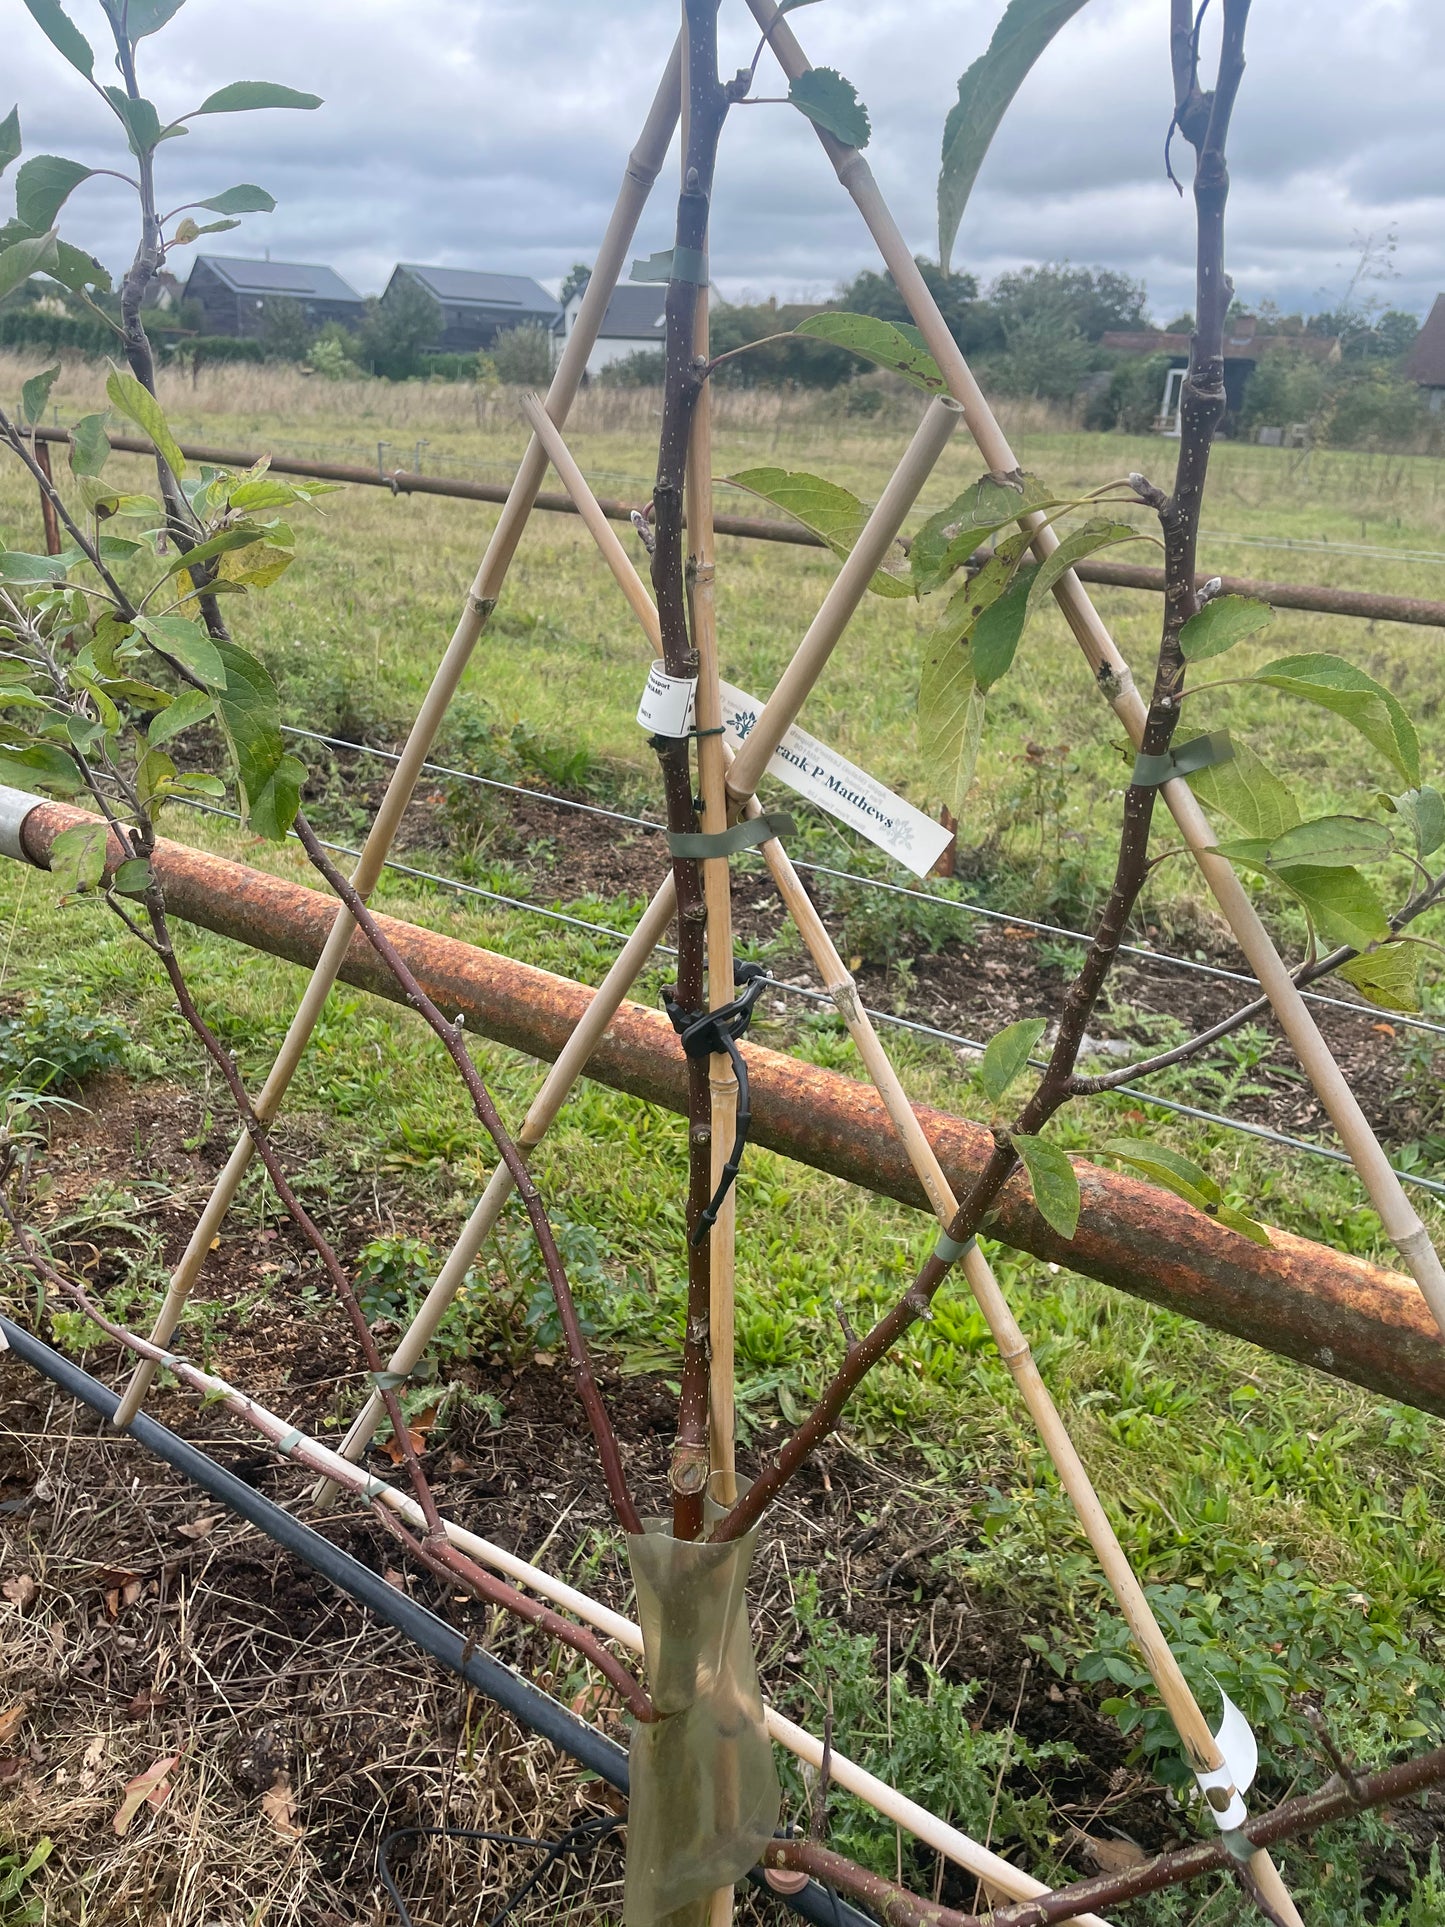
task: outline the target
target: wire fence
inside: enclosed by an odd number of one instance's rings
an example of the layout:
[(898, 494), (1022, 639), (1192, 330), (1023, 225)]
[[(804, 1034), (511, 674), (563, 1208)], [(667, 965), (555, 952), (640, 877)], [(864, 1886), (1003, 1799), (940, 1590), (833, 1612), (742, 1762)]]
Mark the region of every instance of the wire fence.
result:
[[(1349, 1166), (1351, 1159), (1341, 1149), (1283, 1132), (1270, 1126), (1162, 1096), (1139, 1086), (1117, 1085), (1108, 1095), (1273, 1144), (1335, 1164)], [(633, 932), (526, 899), (389, 859), (384, 867), (394, 874), (465, 898), (481, 900), (620, 944), (627, 943)], [(871, 1021), (981, 1056), (986, 1041), (889, 1011), (863, 1005)], [(771, 991), (833, 1011), (833, 1002), (828, 993), (769, 974), (763, 980)], [(1400, 1181), (1445, 1199), (1445, 1182), (1392, 1165)], [(187, 799), (190, 807), (199, 813), (241, 823), (240, 813)], [(354, 861), (361, 855), (357, 848), (318, 838), (331, 853)], [(678, 954), (671, 945), (659, 944), (656, 951), (669, 957)], [(520, 791), (556, 802), (546, 792)], [(626, 821), (658, 827), (638, 818), (620, 817)], [(514, 790), (520, 787), (495, 782), (495, 787)], [(315, 736), (314, 732), (291, 730), (292, 734)], [(1041, 1068), (1041, 1060), (1029, 1060)]]

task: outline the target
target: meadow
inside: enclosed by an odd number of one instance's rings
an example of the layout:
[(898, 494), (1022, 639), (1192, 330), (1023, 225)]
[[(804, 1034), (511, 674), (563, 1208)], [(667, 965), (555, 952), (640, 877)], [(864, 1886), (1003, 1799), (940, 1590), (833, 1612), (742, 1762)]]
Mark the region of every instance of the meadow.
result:
[[(1435, 1421), (1000, 1247), (992, 1255), (1122, 1535), (1203, 1694), (1215, 1677), (1257, 1724), (1267, 1796), (1326, 1777), (1305, 1714), (1322, 1710), (1339, 1745), (1368, 1765), (1440, 1737), (1445, 1720), (1445, 1435)], [(845, 1451), (902, 1552), (867, 1611), (838, 1614), (835, 1566), (787, 1579), (790, 1619), (764, 1657), (767, 1690), (805, 1711), (833, 1690), (840, 1744), (1039, 1870), (1091, 1867), (1079, 1837), (1163, 1838), (1177, 1765), (1123, 1631), (970, 1301), (947, 1292), (932, 1324), (868, 1384), (845, 1429)], [(176, 1241), (157, 1200), (175, 1191), (174, 1149), (230, 1130), (149, 958), (93, 903), (57, 909), (41, 876), (0, 865), (0, 1084), (60, 1060), (95, 1112), (146, 1119), (94, 1160), (95, 1127), (61, 1113), (52, 1152), (66, 1238), (105, 1250), (108, 1303), (143, 1322)], [(1048, 613), (996, 695), (960, 841), (959, 880), (885, 912), (837, 892), (850, 946), (902, 1012), (935, 953), (966, 973), (982, 939), (964, 903), (1080, 926), (1106, 884), (1126, 761), (1062, 620)], [(429, 679), (495, 517), (478, 505), (353, 489), (325, 498), (300, 529), (301, 559), (235, 621), (275, 674), (292, 724), (353, 742), (395, 748)], [(536, 515), (442, 736), (440, 761), (656, 817), (655, 764), (634, 719), (646, 648), (578, 524)], [(341, 1221), (379, 1316), (400, 1316), (470, 1205), (487, 1164), (454, 1079), (406, 1014), (339, 993), (295, 1084), (288, 1129), (312, 1194)], [(758, 1438), (798, 1411), (840, 1353), (839, 1308), (858, 1326), (890, 1299), (926, 1245), (917, 1214), (753, 1150), (739, 1185), (740, 1399)], [(1215, 455), (1202, 560), (1220, 571), (1441, 596), (1445, 553), (1445, 460), (1223, 444)], [(619, 1381), (676, 1370), (685, 1140), (682, 1121), (584, 1083), (535, 1160), (600, 1347)], [(329, 383), (277, 369), (219, 368), (167, 376), (161, 395), (180, 438), (288, 453), (506, 480), (526, 440), (513, 395), (438, 384)], [(409, 864), (623, 929), (642, 907), (639, 889), (599, 887), (574, 846), (520, 829), (507, 804), (438, 780), (425, 785), (405, 833)], [(453, 1317), (433, 1445), (467, 1457), (550, 1362), (553, 1335), (515, 1224)], [(807, 706), (805, 726), (928, 809), (913, 733), (919, 650), (932, 612), (874, 598)], [(729, 392), (718, 398), (718, 474), (767, 463), (814, 469), (872, 499), (916, 418), (916, 404), (890, 393), (866, 416), (836, 401)], [(1390, 1262), (1352, 1174), (1265, 1142), (1155, 1114), (1157, 1135), (1208, 1165), (1234, 1202), (1275, 1224)], [(1361, 1823), (1283, 1857), (1321, 1927), (1445, 1919), (1434, 1808), (1387, 1843), (1381, 1823)], [(717, 575), (725, 676), (760, 695), (771, 687), (833, 575), (820, 552), (723, 540)], [(247, 1357), (249, 1327), (319, 1332), (328, 1313), (307, 1266), (251, 1264), (277, 1213), (256, 1183), (223, 1238), (226, 1285), (192, 1306), (189, 1342), (226, 1365)], [(1419, 726), (1428, 778), (1445, 748), (1440, 631), (1286, 613), (1238, 652), (1242, 666), (1303, 649), (1343, 653), (1397, 692)], [(1221, 688), (1199, 726), (1233, 725), (1317, 808), (1363, 810), (1373, 797), (1341, 724), (1273, 698)], [(389, 912), (595, 983), (616, 951), (608, 938), (392, 874), (376, 899)], [(191, 981), (253, 1083), (264, 1074), (301, 988), (296, 969), (181, 930)], [(1396, 1162), (1445, 1178), (1445, 1109), (1433, 1036), (1372, 1032)], [(1136, 469), (1165, 482), (1172, 443), (1087, 433), (1024, 405), (1006, 423), (1026, 466), (1056, 484), (1094, 487)], [(646, 500), (656, 397), (594, 388), (580, 402), (567, 439), (599, 492)], [(58, 1840), (37, 1920), (127, 1920), (85, 1883), (85, 1814), (57, 1826), (40, 1790), (14, 1826), (17, 1853), (42, 1830)], [(1146, 903), (1148, 937), (1194, 956), (1227, 957), (1226, 937), (1186, 863), (1161, 865)], [(326, 833), (354, 848), (374, 800), (377, 768), (309, 746), (316, 773), (307, 804)], [(974, 1116), (983, 1101), (973, 1057), (924, 1037), (889, 1033), (911, 1093)], [(1197, 1075), (1159, 1087), (1228, 1110), (1284, 1049), (1259, 1025)], [(775, 1000), (755, 1033), (825, 1065), (858, 1069), (839, 1025)], [(1139, 1904), (1120, 1918), (1154, 1927), (1225, 1927), (1243, 1903), (1225, 1888)], [(175, 816), (169, 833), (304, 880), (300, 853), (261, 847), (221, 820)], [(1159, 599), (1101, 589), (1098, 604), (1136, 670), (1153, 658)], [(883, 860), (822, 819), (804, 818), (801, 845), (815, 861), (892, 877)], [(38, 546), (34, 492), (13, 465), (0, 471), (0, 540)], [(535, 1064), (488, 1046), (478, 1055), (512, 1122), (539, 1081)], [(894, 1836), (837, 1800), (838, 1843), (893, 1872)], [(954, 438), (915, 521), (979, 473), (964, 430)], [(1073, 1149), (1107, 1135), (1133, 1099), (1076, 1106), (1058, 1134)], [(561, 1548), (604, 1588), (620, 1582), (603, 1534), (569, 1528)], [(103, 374), (77, 362), (51, 395), (61, 422), (98, 404)], [(324, 1819), (293, 1769), (307, 1844), (340, 1890)], [(1126, 1034), (1170, 1037), (1169, 1022), (1121, 992), (1109, 1013)], [(995, 1630), (982, 1648), (934, 1641), (939, 1605)], [(1057, 1731), (1022, 1708), (1068, 1696), (1092, 1722)], [(1128, 1733), (1107, 1774), (1081, 1758), (1117, 1716)], [(51, 1328), (114, 1375), (77, 1320), (51, 1309)], [(784, 937), (752, 936), (778, 975), (804, 968)], [(0, 1304), (34, 1318), (30, 1287), (0, 1270)], [(227, 1793), (189, 1804), (194, 1825), (225, 1830)], [(342, 1423), (356, 1382), (338, 1370), (322, 1416)], [(107, 1878), (127, 1890), (126, 1843), (110, 1841)], [(1301, 928), (1270, 899), (1281, 941), (1298, 946)], [(638, 994), (654, 1001), (667, 969), (659, 958)], [(276, 1890), (305, 1912), (294, 1867)], [(1076, 952), (1034, 944), (1055, 972)], [(0, 359), (0, 390), (17, 386), (21, 365)], [(1445, 1211), (1416, 1199), (1438, 1237)]]

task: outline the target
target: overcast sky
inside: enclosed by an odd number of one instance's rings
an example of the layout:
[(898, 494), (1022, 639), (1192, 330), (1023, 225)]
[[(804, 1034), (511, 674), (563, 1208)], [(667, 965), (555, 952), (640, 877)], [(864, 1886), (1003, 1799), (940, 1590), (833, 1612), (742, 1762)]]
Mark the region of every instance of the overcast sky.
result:
[[(172, 204), (246, 180), (268, 187), (279, 208), (210, 243), (219, 252), (331, 263), (363, 293), (378, 292), (396, 259), (529, 273), (554, 286), (573, 261), (590, 260), (677, 21), (677, 0), (245, 0), (190, 0), (170, 27), (142, 44), (142, 84), (166, 117), (232, 78), (272, 78), (325, 96), (322, 110), (208, 119), (160, 150), (162, 192)], [(1445, 281), (1445, 4), (1423, 0), (1255, 0), (1234, 137), (1229, 253), (1239, 295), (1311, 310), (1337, 298), (1352, 274), (1360, 236), (1398, 233), (1394, 279), (1374, 289), (1392, 304), (1422, 312)], [(1022, 262), (1065, 259), (1117, 268), (1146, 281), (1157, 320), (1191, 304), (1191, 211), (1165, 182), (1160, 164), (1169, 97), (1166, 0), (1095, 0), (1064, 29), (1024, 86), (984, 165), (955, 253), (984, 280)], [(873, 168), (916, 252), (936, 253), (934, 199), (941, 129), (961, 72), (986, 44), (1002, 0), (828, 0), (795, 16), (796, 31), (816, 64), (837, 66), (856, 83), (873, 116)], [(823, 295), (874, 259), (868, 238), (800, 115), (785, 106), (753, 106), (731, 115), (720, 160), (713, 243), (714, 278), (725, 294)], [(0, 0), (5, 56), (0, 115), (17, 98), (28, 152), (59, 152), (97, 165), (116, 152), (106, 109), (53, 51), (16, 0)], [(62, 232), (117, 267), (128, 252), (121, 188), (92, 181), (70, 203)], [(724, 71), (750, 59), (755, 36), (742, 0), (722, 0)], [(639, 253), (671, 239), (664, 177), (639, 233)], [(95, 0), (67, 2), (98, 47), (104, 26)], [(782, 92), (765, 57), (758, 91)]]

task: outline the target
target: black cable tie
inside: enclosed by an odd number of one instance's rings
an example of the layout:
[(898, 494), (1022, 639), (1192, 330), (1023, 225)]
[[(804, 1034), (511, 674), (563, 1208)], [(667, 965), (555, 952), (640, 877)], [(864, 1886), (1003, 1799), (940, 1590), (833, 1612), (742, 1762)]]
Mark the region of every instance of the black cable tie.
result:
[(734, 984), (742, 986), (741, 993), (724, 1005), (708, 1011), (689, 1010), (678, 1002), (675, 985), (664, 986), (662, 994), (665, 1008), (690, 1060), (726, 1053), (730, 1060), (739, 1089), (733, 1143), (723, 1168), (715, 1194), (697, 1221), (689, 1243), (700, 1246), (710, 1231), (739, 1172), (751, 1124), (750, 1089), (746, 1062), (736, 1043), (745, 1035), (767, 980), (764, 965), (743, 962), (734, 966)]

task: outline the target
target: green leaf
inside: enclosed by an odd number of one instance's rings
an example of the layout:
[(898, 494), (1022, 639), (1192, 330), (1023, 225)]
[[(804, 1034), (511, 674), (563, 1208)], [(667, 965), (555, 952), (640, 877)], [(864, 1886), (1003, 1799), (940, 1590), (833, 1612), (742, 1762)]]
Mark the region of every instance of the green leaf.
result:
[(1235, 754), (1230, 761), (1191, 773), (1186, 780), (1202, 804), (1227, 816), (1250, 838), (1272, 840), (1301, 822), (1301, 812), (1293, 795), (1248, 745), (1233, 737)]
[(246, 525), (220, 531), (217, 535), (210, 537), (188, 550), (174, 555), (167, 567), (166, 575), (176, 575), (193, 570), (205, 563), (232, 550), (247, 547), (263, 541), (268, 533), (266, 529), (256, 525)]
[(232, 218), (220, 220), (200, 225), (188, 217), (179, 222), (172, 238), (172, 245), (189, 245), (204, 235), (228, 231), (241, 225), (240, 220)]
[(311, 110), (323, 104), (320, 97), (275, 83), (252, 81), (240, 81), (229, 84), (206, 98), (195, 112), (201, 114), (241, 112), (267, 108)]
[(830, 312), (808, 317), (793, 330), (794, 335), (832, 343), (897, 374), (929, 395), (947, 393), (947, 383), (916, 328), (900, 326), (871, 316), (840, 312)]
[(18, 219), (27, 227), (38, 233), (52, 228), (60, 210), (76, 187), (93, 175), (95, 170), (81, 163), (57, 155), (38, 155), (25, 162), (16, 175), (16, 210)]
[(216, 699), (205, 691), (187, 689), (152, 721), (147, 731), (147, 743), (155, 748), (212, 716), (216, 709)]
[(1142, 539), (1140, 531), (1129, 524), (1095, 517), (1071, 531), (1039, 566), (1031, 584), (1030, 607), (1037, 607), (1047, 593), (1075, 563), (1105, 547)]
[(1268, 626), (1274, 620), (1274, 610), (1268, 603), (1242, 595), (1220, 595), (1208, 602), (1182, 626), (1179, 639), (1182, 655), (1189, 661), (1200, 661), (1222, 654), (1238, 642)]
[(54, 46), (77, 70), (88, 77), (94, 74), (94, 52), (86, 38), (75, 26), (56, 0), (24, 0), (27, 9)]
[(1221, 1188), (1200, 1166), (1166, 1147), (1143, 1139), (1111, 1140), (1097, 1154), (1123, 1162), (1149, 1180), (1257, 1244), (1268, 1246), (1271, 1241), (1265, 1228), (1246, 1215), (1224, 1204)]
[(33, 554), (10, 550), (0, 551), (0, 580), (20, 584), (33, 584), (60, 580), (84, 557), (78, 549), (71, 547), (54, 556)]
[(1009, 475), (987, 474), (961, 494), (945, 509), (937, 512), (922, 525), (911, 541), (909, 560), (916, 594), (930, 593), (958, 568), (990, 537), (1023, 515), (1065, 505), (1038, 477), (1022, 470)]
[(1445, 843), (1445, 799), (1433, 786), (1423, 785), (1390, 799), (1391, 805), (1405, 820), (1415, 838), (1420, 858), (1428, 857)]
[(226, 682), (219, 694), (219, 717), (233, 756), (243, 797), (243, 809), (256, 833), (279, 841), (289, 829), (299, 806), (300, 786), (306, 775), (305, 767), (286, 753), (281, 731), (279, 698), (267, 671), (257, 659), (233, 643), (216, 641), (213, 645), (221, 656)]
[(980, 689), (986, 691), (1011, 668), (1033, 598), (1038, 569), (1030, 566), (1021, 569), (1008, 589), (983, 610), (974, 627), (972, 640), (974, 673)]
[(1085, 0), (1010, 0), (985, 53), (970, 65), (959, 82), (958, 98), (945, 123), (938, 193), (940, 263), (945, 271), (949, 269), (952, 249), (966, 204), (991, 141), (1017, 90), (1056, 33), (1082, 6)]
[(1302, 863), (1330, 869), (1379, 861), (1389, 854), (1394, 841), (1388, 829), (1372, 819), (1343, 815), (1327, 816), (1300, 823), (1271, 841), (1265, 855), (1265, 862), (1274, 869)]
[[(128, 38), (133, 43), (158, 31), (179, 11), (185, 0), (120, 0), (125, 7), (125, 25)], [(110, 6), (116, 10), (116, 0), (110, 0)]]
[(74, 826), (58, 835), (51, 844), (50, 871), (62, 896), (70, 896), (99, 884), (104, 873), (107, 844), (107, 827), (102, 821)]
[(27, 426), (33, 427), (41, 420), (51, 389), (60, 372), (60, 364), (54, 364), (43, 372), (29, 379), (22, 385), (20, 408), (21, 416)]
[(1387, 1010), (1409, 1013), (1421, 1010), (1419, 987), (1419, 946), (1411, 941), (1388, 944), (1347, 961), (1338, 968), (1338, 974), (1356, 987), (1370, 1003)]
[(925, 784), (944, 803), (955, 818), (961, 817), (975, 771), (985, 713), (985, 698), (973, 675), (970, 650), (947, 636), (930, 638), (923, 658), (918, 707), (918, 739)]
[(111, 888), (118, 896), (143, 897), (150, 884), (152, 873), (148, 860), (144, 858), (135, 858), (127, 860), (118, 866), (112, 879)]
[(987, 1098), (995, 1105), (1000, 1103), (1007, 1090), (1027, 1066), (1030, 1055), (1046, 1028), (1046, 1019), (1019, 1020), (999, 1031), (989, 1042), (984, 1051), (981, 1068), (982, 1080)]
[(1420, 785), (1420, 752), (1416, 729), (1396, 697), (1375, 680), (1343, 659), (1327, 653), (1283, 657), (1264, 666), (1247, 680), (1267, 685), (1329, 710), (1345, 719), (1374, 746), (1411, 786)]
[(1268, 862), (1269, 844), (1259, 839), (1219, 845), (1219, 852), (1238, 865), (1274, 878), (1299, 899), (1319, 933), (1330, 943), (1342, 943), (1361, 950), (1388, 939), (1392, 932), (1380, 897), (1365, 877), (1355, 868), (1295, 864), (1279, 867)]
[(232, 215), (259, 212), (268, 213), (275, 210), (276, 202), (267, 191), (253, 184), (238, 184), (215, 196), (195, 203), (199, 207), (219, 214)]
[(1082, 1205), (1078, 1181), (1070, 1158), (1052, 1143), (1036, 1136), (1012, 1133), (1011, 1143), (1024, 1165), (1031, 1183), (1036, 1207), (1047, 1223), (1065, 1240), (1073, 1239)]
[(110, 454), (111, 446), (105, 429), (106, 415), (96, 412), (81, 418), (72, 428), (69, 455), (69, 463), (73, 474), (79, 477), (96, 477), (101, 473)]
[(157, 111), (152, 102), (143, 97), (131, 97), (122, 88), (107, 86), (101, 89), (116, 112), (126, 131), (128, 144), (133, 154), (140, 160), (151, 154), (164, 137), (187, 133), (186, 129), (178, 125), (164, 131)]
[(222, 656), (219, 649), (199, 623), (179, 615), (155, 617), (137, 615), (134, 625), (149, 641), (179, 662), (211, 690), (225, 688), (226, 676)]
[(0, 176), (4, 173), (10, 164), (22, 151), (22, 141), (17, 105), (0, 124)]
[[(57, 238), (55, 264), (46, 271), (58, 282), (77, 293), (90, 289), (105, 292), (111, 291), (112, 283), (109, 271), (93, 257), (77, 247)], [(122, 333), (119, 324), (108, 316), (104, 318), (118, 333)]]
[[(812, 530), (840, 559), (850, 554), (867, 520), (869, 511), (858, 498), (842, 487), (808, 472), (792, 472), (776, 467), (759, 467), (727, 477), (727, 481), (780, 507), (795, 520)], [(885, 568), (874, 573), (870, 586), (875, 593), (890, 597), (907, 597), (911, 592), (906, 582)]]
[(106, 392), (115, 408), (134, 422), (151, 441), (178, 481), (187, 473), (186, 463), (159, 403), (130, 372), (113, 367), (106, 384)]
[(57, 241), (52, 232), (18, 241), (0, 252), (0, 301), (35, 274), (52, 272), (57, 263)]
[(37, 787), (62, 795), (73, 795), (84, 789), (84, 782), (72, 758), (56, 745), (49, 743), (33, 743), (24, 750), (0, 749), (0, 783), (24, 790)]
[(790, 83), (788, 98), (801, 112), (849, 148), (864, 149), (872, 136), (869, 115), (853, 84), (834, 69), (812, 67)]

